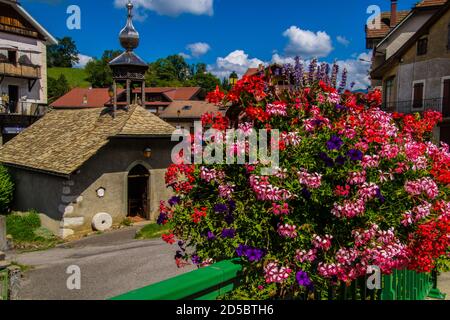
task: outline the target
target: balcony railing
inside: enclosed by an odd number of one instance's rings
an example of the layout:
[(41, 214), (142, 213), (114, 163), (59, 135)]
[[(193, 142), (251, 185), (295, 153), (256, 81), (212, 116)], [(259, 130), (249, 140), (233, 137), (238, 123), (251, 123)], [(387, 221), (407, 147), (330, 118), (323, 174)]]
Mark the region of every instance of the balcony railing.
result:
[(41, 67), (34, 65), (29, 65), (17, 63), (16, 64), (8, 62), (0, 61), (0, 75), (2, 76), (17, 77), (29, 79), (41, 79)]
[(432, 99), (427, 99), (419, 101), (403, 101), (385, 102), (382, 107), (384, 111), (393, 112), (397, 112), (407, 114), (426, 111), (427, 110), (432, 110), (437, 111), (443, 113), (443, 117), (450, 117), (450, 100), (442, 98), (434, 98)]
[(5, 103), (0, 100), (0, 114), (16, 115), (29, 116), (42, 116), (48, 111), (48, 107), (43, 105), (38, 105), (40, 104), (30, 102), (22, 101), (10, 103)]

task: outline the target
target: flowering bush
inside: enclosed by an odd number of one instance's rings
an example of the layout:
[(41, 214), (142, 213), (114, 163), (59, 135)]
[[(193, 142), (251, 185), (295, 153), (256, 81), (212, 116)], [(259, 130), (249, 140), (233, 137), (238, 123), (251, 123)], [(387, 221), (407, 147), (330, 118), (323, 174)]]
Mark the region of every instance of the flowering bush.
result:
[[(267, 71), (264, 77), (244, 77), (227, 95), (217, 90), (207, 97), (215, 103), (232, 104), (229, 111), (235, 118), (229, 119), (212, 115), (203, 117), (203, 121), (222, 130), (229, 125), (235, 125), (244, 131), (253, 128), (278, 129), (281, 133), (279, 167), (271, 177), (260, 174), (264, 165), (258, 162), (245, 165), (172, 165), (167, 174), (167, 182), (178, 194), (166, 204), (162, 204), (160, 222), (171, 226), (173, 232), (162, 237), (171, 244), (178, 238), (177, 265), (184, 265), (190, 261), (199, 266), (206, 266), (225, 259), (239, 258), (244, 265), (246, 275), (242, 288), (251, 297), (265, 298), (294, 297), (314, 289), (323, 289), (343, 283), (349, 284), (354, 280), (365, 276), (368, 266), (378, 266), (385, 275), (396, 269), (408, 268), (420, 272), (428, 272), (434, 268), (437, 260), (447, 254), (450, 243), (450, 203), (448, 199), (450, 178), (450, 153), (447, 144), (436, 145), (430, 142), (433, 129), (442, 118), (438, 112), (428, 111), (421, 115), (388, 114), (380, 109), (381, 93), (355, 94), (344, 90), (346, 76), (336, 90), (338, 67), (318, 66), (314, 60), (306, 74), (298, 61), (295, 67), (285, 66), (280, 74), (292, 82), (290, 89), (282, 91), (273, 85), (276, 74)], [(248, 154), (248, 147), (244, 145), (235, 147)], [(187, 254), (190, 247), (194, 254)]]

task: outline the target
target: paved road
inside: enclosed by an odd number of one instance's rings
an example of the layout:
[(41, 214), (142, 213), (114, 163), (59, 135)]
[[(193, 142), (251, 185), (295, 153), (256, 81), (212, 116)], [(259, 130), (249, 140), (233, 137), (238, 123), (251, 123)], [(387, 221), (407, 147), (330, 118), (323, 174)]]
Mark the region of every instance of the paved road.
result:
[[(19, 298), (29, 300), (91, 300), (106, 299), (171, 277), (192, 270), (192, 268), (178, 269), (175, 265), (173, 258), (175, 248), (170, 246), (159, 240), (133, 240), (138, 227), (125, 229), (91, 237), (43, 252), (38, 252), (19, 254), (9, 253), (8, 259), (27, 266), (33, 266), (32, 270), (27, 271), (23, 280)], [(81, 270), (81, 290), (68, 291), (66, 283), (69, 276), (66, 272), (67, 268), (72, 265), (78, 265)]]

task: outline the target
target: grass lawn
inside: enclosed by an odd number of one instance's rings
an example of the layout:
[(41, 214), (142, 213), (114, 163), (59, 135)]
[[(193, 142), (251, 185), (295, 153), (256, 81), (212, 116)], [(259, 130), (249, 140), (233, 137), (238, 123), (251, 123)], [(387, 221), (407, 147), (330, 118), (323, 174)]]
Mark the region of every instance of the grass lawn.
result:
[(48, 71), (48, 76), (54, 78), (54, 79), (58, 79), (61, 74), (64, 74), (71, 88), (79, 87), (84, 88), (88, 88), (90, 87), (90, 83), (85, 80), (87, 76), (87, 75), (84, 69), (70, 68), (49, 68)]
[(13, 240), (14, 249), (26, 251), (45, 250), (53, 247), (62, 242), (48, 230), (42, 227), (39, 216), (36, 212), (30, 212), (25, 214), (20, 214), (14, 213), (6, 216), (6, 228), (7, 234), (12, 236)]
[(161, 226), (157, 224), (149, 224), (140, 230), (136, 235), (136, 239), (153, 239), (161, 237), (161, 236), (169, 230), (169, 226)]

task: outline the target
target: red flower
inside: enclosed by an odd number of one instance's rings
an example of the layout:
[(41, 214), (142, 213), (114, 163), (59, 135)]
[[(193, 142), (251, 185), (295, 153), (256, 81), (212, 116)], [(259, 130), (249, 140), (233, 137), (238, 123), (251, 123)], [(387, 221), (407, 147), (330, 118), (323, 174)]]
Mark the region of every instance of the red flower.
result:
[(226, 95), (222, 92), (220, 90), (219, 86), (216, 86), (216, 90), (212, 92), (208, 93), (208, 94), (206, 98), (209, 103), (218, 104), (220, 104), (223, 100), (225, 96)]
[(162, 240), (169, 244), (169, 245), (173, 245), (176, 241), (175, 242), (175, 238), (174, 234), (163, 234), (162, 236)]
[(207, 212), (208, 208), (204, 207), (203, 207), (200, 209), (195, 208), (194, 210), (194, 214), (191, 216), (194, 223), (198, 224), (203, 220), (201, 219), (207, 216)]
[(434, 220), (419, 226), (419, 227), (415, 234), (410, 239), (411, 243), (410, 247), (413, 252), (409, 268), (418, 272), (431, 272), (435, 267), (435, 260), (446, 254), (450, 244), (450, 219), (446, 218), (441, 219), (436, 221)]

